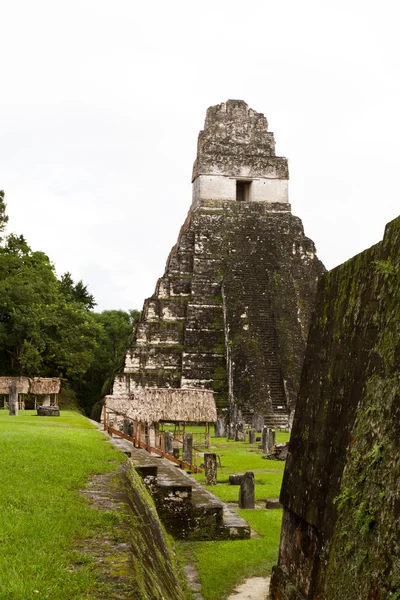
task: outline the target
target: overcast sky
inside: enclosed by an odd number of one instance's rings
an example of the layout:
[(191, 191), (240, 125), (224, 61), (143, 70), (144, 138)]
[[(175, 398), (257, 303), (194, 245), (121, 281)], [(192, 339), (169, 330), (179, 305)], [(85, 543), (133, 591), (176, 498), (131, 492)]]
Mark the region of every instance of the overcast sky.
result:
[(0, 141), (0, 189), (5, 189), (11, 231), (24, 235), (33, 249), (47, 252), (59, 274), (69, 270), (77, 281), (82, 278), (97, 300), (99, 310), (114, 308), (141, 308), (144, 298), (151, 295), (191, 203), (191, 173), (199, 130), (203, 127), (206, 107), (232, 99), (242, 99), (267, 118), (275, 137), (277, 154), (289, 158), (290, 182), (289, 192), (293, 213), (303, 219), (306, 234), (315, 241), (319, 257), (329, 269), (382, 239), (385, 224), (400, 214), (400, 72), (399, 1), (245, 0), (161, 0), (152, 2), (129, 0), (0, 0)]

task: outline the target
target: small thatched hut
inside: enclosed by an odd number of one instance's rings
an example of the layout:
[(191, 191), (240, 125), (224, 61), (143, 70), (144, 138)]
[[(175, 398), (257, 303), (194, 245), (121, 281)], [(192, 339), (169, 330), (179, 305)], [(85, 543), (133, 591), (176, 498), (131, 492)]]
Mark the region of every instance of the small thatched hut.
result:
[(133, 392), (123, 395), (110, 395), (105, 397), (105, 422), (117, 426), (126, 425), (127, 419), (134, 422), (135, 437), (145, 438), (151, 446), (158, 446), (160, 439), (160, 424), (172, 422), (175, 426), (175, 436), (178, 440), (182, 437), (185, 430), (185, 424), (196, 423), (205, 424), (205, 444), (210, 445), (210, 423), (215, 423), (217, 419), (217, 413), (212, 390), (197, 389), (165, 388), (152, 388), (138, 387)]
[(0, 395), (4, 395), (4, 406), (6, 406), (8, 398), (11, 394), (16, 394), (15, 398), (20, 409), (25, 408), (25, 403), (24, 394), (31, 394), (35, 396), (35, 409), (37, 405), (37, 396), (42, 396), (40, 402), (48, 406), (57, 404), (58, 395), (61, 385), (61, 380), (58, 378), (44, 378), (36, 377), (32, 378), (24, 377), (0, 377)]
[(29, 393), (29, 389), (30, 381), (28, 377), (6, 377), (2, 376), (4, 377), (0, 377), (0, 394), (8, 395), (10, 390), (11, 383), (15, 382), (16, 388), (16, 392), (19, 394), (25, 394)]
[(10, 414), (14, 415), (18, 414), (18, 408), (24, 408), (24, 399), (23, 395), (28, 393), (30, 380), (26, 377), (5, 377), (0, 377), (0, 395), (3, 395), (4, 409), (7, 405), (10, 409)]
[(35, 377), (30, 380), (30, 386), (29, 393), (36, 395), (43, 395), (58, 394), (60, 390), (61, 384), (61, 380), (58, 378), (45, 378)]
[(212, 390), (196, 389), (150, 388), (142, 387), (127, 395), (121, 396), (110, 395), (105, 398), (107, 410), (123, 415), (135, 421), (151, 425), (163, 422), (174, 423), (214, 423), (217, 419), (217, 413)]

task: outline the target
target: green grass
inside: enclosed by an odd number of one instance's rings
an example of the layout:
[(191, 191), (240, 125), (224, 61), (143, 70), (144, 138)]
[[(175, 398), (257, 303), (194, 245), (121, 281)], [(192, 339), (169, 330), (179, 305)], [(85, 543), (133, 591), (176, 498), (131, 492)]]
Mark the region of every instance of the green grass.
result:
[[(0, 470), (1, 492), (0, 531), (0, 600), (79, 600), (94, 598), (91, 594), (97, 587), (96, 568), (90, 556), (76, 550), (84, 545), (84, 540), (112, 533), (113, 526), (120, 519), (115, 513), (99, 511), (91, 507), (77, 491), (84, 487), (91, 474), (116, 470), (123, 456), (110, 445), (88, 420), (74, 412), (64, 411), (61, 417), (45, 418), (36, 417), (33, 411), (26, 411), (17, 417), (9, 417), (6, 411), (0, 410)], [(204, 600), (223, 600), (241, 580), (247, 577), (268, 575), (277, 559), (282, 511), (261, 509), (238, 511), (261, 537), (242, 541), (200, 542), (183, 545), (184, 551), (197, 563)], [(218, 468), (218, 485), (208, 489), (225, 501), (237, 502), (239, 487), (227, 484), (229, 474), (251, 470), (255, 473), (257, 501), (278, 496), (284, 467), (284, 463), (262, 459), (262, 452), (247, 443), (229, 441), (212, 437), (210, 450), (221, 456), (222, 468)], [(289, 434), (277, 433), (278, 441), (286, 441)], [(204, 473), (195, 477), (204, 482)]]
[[(270, 575), (272, 566), (277, 563), (282, 514), (282, 510), (268, 510), (262, 508), (253, 510), (238, 510), (238, 514), (242, 516), (261, 537), (244, 540), (217, 542), (197, 542), (182, 546), (187, 560), (194, 561), (199, 571), (199, 577), (202, 588), (202, 594), (205, 600), (224, 600), (240, 582), (249, 577)], [(258, 448), (259, 443), (252, 445), (246, 442), (237, 442), (211, 437), (211, 448), (205, 451), (214, 452), (221, 457), (222, 466), (217, 469), (217, 486), (206, 486), (211, 492), (225, 502), (238, 502), (239, 487), (228, 484), (230, 474), (251, 471), (255, 474), (255, 499), (262, 506), (266, 499), (279, 497), (285, 463), (280, 461), (265, 460), (261, 457), (265, 454)], [(277, 442), (289, 441), (289, 434), (284, 432), (276, 432)], [(193, 476), (204, 484), (205, 473)], [(195, 431), (199, 429), (190, 427), (186, 431)]]
[[(0, 410), (0, 470), (1, 492), (0, 527), (0, 599), (5, 600), (22, 600), (40, 599), (57, 600), (90, 598), (88, 594), (97, 581), (91, 558), (74, 550), (80, 542), (110, 530), (118, 518), (116, 514), (93, 509), (77, 491), (84, 487), (91, 474), (108, 472), (116, 469), (122, 457), (93, 426), (88, 420), (74, 412), (63, 411), (61, 417), (36, 417), (33, 411), (26, 411), (17, 417), (10, 417), (6, 411)], [(73, 569), (72, 564), (82, 562), (79, 569)]]
[[(251, 470), (255, 477), (255, 494), (256, 502), (264, 501), (268, 498), (275, 498), (279, 497), (285, 463), (281, 461), (268, 460), (261, 458), (264, 454), (258, 447), (259, 443), (252, 445), (246, 442), (240, 442), (228, 441), (224, 438), (216, 438), (212, 437), (209, 451), (214, 452), (221, 457), (221, 466), (217, 471), (217, 486), (206, 486), (211, 492), (225, 502), (238, 502), (239, 487), (228, 484), (230, 474), (240, 474)], [(283, 432), (277, 432), (277, 442), (288, 441), (290, 434)], [(205, 476), (204, 472), (193, 477), (199, 481), (204, 482)]]
[(282, 514), (282, 510), (239, 510), (239, 514), (263, 537), (240, 541), (208, 542), (200, 542), (188, 544), (183, 550), (189, 560), (194, 560), (199, 572), (199, 578), (202, 588), (202, 594), (205, 600), (222, 600), (227, 598), (237, 584), (249, 577), (260, 576), (264, 577), (270, 574), (273, 565), (277, 563)]

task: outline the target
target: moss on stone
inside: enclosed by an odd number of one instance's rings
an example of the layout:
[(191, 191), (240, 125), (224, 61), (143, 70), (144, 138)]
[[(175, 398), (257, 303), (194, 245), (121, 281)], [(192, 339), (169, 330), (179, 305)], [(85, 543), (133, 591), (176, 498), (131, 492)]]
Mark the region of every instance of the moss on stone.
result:
[[(286, 469), (281, 497), (285, 510), (279, 574), (272, 578), (272, 598), (282, 600), (290, 597), (283, 592), (285, 580), (297, 583), (295, 589), (305, 597), (320, 597), (326, 600), (363, 600), (367, 598), (386, 600), (399, 597), (400, 583), (400, 433), (400, 217), (387, 226), (384, 240), (325, 275), (320, 280), (314, 318), (311, 326), (291, 442), (290, 468)], [(302, 557), (302, 562), (296, 562), (299, 551)]]
[(186, 581), (180, 567), (171, 539), (166, 533), (158, 518), (154, 504), (143, 483), (131, 464), (127, 468), (126, 474), (127, 478), (127, 493), (132, 513), (131, 526), (131, 537), (133, 561), (132, 568), (137, 587), (136, 591), (138, 600), (184, 600), (189, 597)]

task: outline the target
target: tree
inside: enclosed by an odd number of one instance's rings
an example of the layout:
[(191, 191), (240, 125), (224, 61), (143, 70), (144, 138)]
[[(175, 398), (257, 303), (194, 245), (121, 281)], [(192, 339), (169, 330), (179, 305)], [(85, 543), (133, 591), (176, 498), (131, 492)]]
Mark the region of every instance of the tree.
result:
[[(6, 205), (4, 201), (4, 191), (0, 190), (0, 234), (4, 231), (8, 222), (8, 217), (6, 214)], [(1, 241), (1, 236), (0, 239)]]
[[(126, 350), (130, 342), (134, 325), (141, 314), (137, 311), (110, 310), (97, 314), (92, 311), (96, 302), (82, 281), (74, 282), (70, 272), (66, 272), (58, 281), (53, 265), (43, 252), (32, 251), (24, 237), (11, 234), (6, 237), (0, 247), (0, 373), (11, 375), (40, 376), (56, 376), (68, 379), (67, 390), (72, 396), (76, 395), (81, 406), (89, 415), (94, 404), (110, 391), (115, 373), (122, 367)], [(0, 233), (4, 231), (8, 218), (5, 211), (4, 194), (0, 191)]]
[[(80, 377), (74, 386), (81, 404), (87, 414), (91, 414), (93, 408), (96, 404), (100, 407), (103, 396), (111, 392), (113, 380), (116, 373), (123, 367), (126, 351), (132, 338), (134, 327), (141, 314), (137, 311), (107, 310), (100, 313), (93, 313), (97, 323), (102, 329), (101, 339), (96, 350), (92, 365), (81, 379)], [(98, 416), (98, 411), (94, 411), (93, 418)]]
[(77, 302), (87, 309), (93, 309), (96, 304), (93, 295), (89, 293), (87, 288), (81, 280), (75, 285), (70, 273), (67, 272), (61, 276), (59, 284), (60, 292), (68, 302)]
[(0, 248), (0, 363), (3, 371), (10, 374), (27, 375), (74, 377), (84, 374), (91, 364), (101, 335), (101, 328), (92, 314), (86, 310), (86, 305), (74, 300), (68, 300), (60, 291), (60, 285), (48, 257), (43, 252), (32, 252), (23, 236), (10, 235), (6, 239), (4, 246)]

